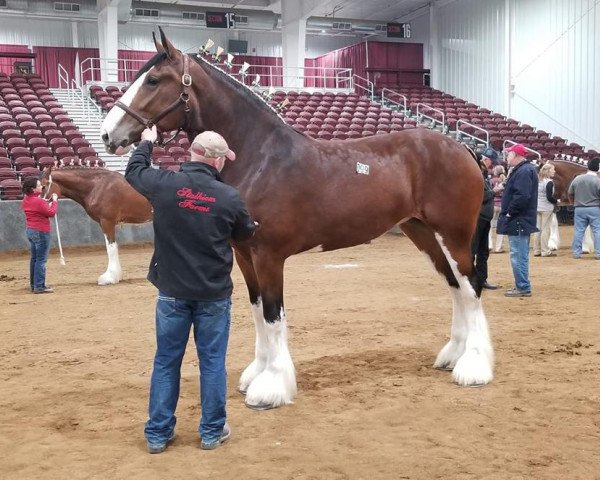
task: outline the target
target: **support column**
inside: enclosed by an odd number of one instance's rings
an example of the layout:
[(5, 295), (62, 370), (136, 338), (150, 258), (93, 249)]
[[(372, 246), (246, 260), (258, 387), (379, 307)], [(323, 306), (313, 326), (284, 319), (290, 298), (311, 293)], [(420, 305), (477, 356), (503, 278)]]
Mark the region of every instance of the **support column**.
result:
[(114, 82), (118, 81), (118, 74), (117, 70), (118, 64), (118, 10), (119, 0), (98, 0), (98, 32), (100, 56), (100, 81), (110, 81)]
[(512, 23), (511, 15), (510, 0), (505, 0), (505, 7), (504, 11), (505, 19), (505, 31), (504, 48), (505, 70), (504, 82), (505, 98), (504, 106), (505, 110), (503, 113), (508, 117), (512, 117), (512, 101), (514, 94), (514, 86), (512, 76)]
[(437, 16), (438, 7), (432, 2), (429, 9), (430, 42), (430, 71), (431, 87), (437, 89), (441, 89), (440, 70), (441, 66), (440, 55), (440, 49)]
[(304, 84), (303, 80), (299, 76), (304, 74), (305, 47), (306, 41), (306, 22), (308, 15), (303, 14), (303, 2), (296, 0), (282, 0), (281, 6), (282, 10), (282, 46), (283, 68), (283, 86), (287, 88), (303, 88)]

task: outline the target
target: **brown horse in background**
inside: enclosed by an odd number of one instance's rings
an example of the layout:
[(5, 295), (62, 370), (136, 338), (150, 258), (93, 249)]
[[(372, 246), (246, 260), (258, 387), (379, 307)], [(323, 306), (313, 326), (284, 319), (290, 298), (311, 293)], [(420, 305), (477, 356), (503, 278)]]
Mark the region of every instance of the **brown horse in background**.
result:
[[(587, 173), (587, 168), (580, 164), (571, 161), (563, 160), (548, 160), (555, 168), (555, 174), (553, 179), (554, 185), (554, 197), (560, 201), (560, 206), (572, 205), (568, 195), (568, 188), (576, 176)], [(594, 251), (594, 244), (590, 226), (586, 228), (583, 244), (583, 253), (589, 253)], [(558, 236), (558, 223), (552, 228), (551, 238), (557, 249), (560, 242)]]
[(98, 285), (117, 284), (122, 278), (122, 271), (119, 259), (116, 237), (116, 226), (121, 223), (145, 223), (152, 220), (152, 209), (146, 198), (133, 189), (119, 173), (99, 168), (75, 167), (65, 167), (59, 169), (45, 168), (40, 181), (45, 188), (47, 197), (54, 193), (69, 198), (80, 204), (89, 216), (99, 224), (104, 234), (108, 258), (107, 270), (98, 279)]
[(183, 128), (190, 138), (205, 130), (215, 130), (223, 136), (237, 155), (236, 162), (228, 162), (222, 172), (223, 179), (240, 191), (252, 215), (262, 226), (250, 241), (234, 246), (237, 262), (247, 283), (256, 329), (255, 359), (241, 375), (239, 390), (246, 393), (246, 404), (252, 408), (263, 409), (291, 403), (296, 392), (295, 370), (288, 348), (286, 313), (284, 309), (283, 274), (285, 260), (292, 255), (317, 247), (324, 251), (359, 245), (384, 233), (397, 223), (418, 248), (426, 254), (449, 285), (453, 303), (453, 316), (449, 342), (440, 350), (434, 365), (443, 369), (452, 369), (454, 380), (461, 385), (480, 385), (491, 381), (493, 374), (493, 351), (481, 302), (481, 281), (475, 273), (470, 247), (483, 196), (483, 179), (475, 160), (463, 146), (442, 134), (419, 128), (391, 134), (346, 141), (322, 141), (311, 139), (287, 125), (277, 113), (247, 87), (200, 57), (185, 55), (173, 47), (161, 30), (161, 43), (155, 42), (159, 53), (143, 67), (121, 100), (123, 106), (113, 108), (104, 120), (101, 133), (108, 152), (114, 152), (138, 141), (145, 126), (156, 124), (161, 131)]
[(576, 176), (586, 173), (587, 168), (577, 163), (563, 160), (549, 160), (549, 163), (555, 167), (555, 174), (553, 179), (554, 185), (554, 197), (560, 201), (561, 205), (570, 205), (571, 203), (568, 196), (568, 189), (571, 183)]

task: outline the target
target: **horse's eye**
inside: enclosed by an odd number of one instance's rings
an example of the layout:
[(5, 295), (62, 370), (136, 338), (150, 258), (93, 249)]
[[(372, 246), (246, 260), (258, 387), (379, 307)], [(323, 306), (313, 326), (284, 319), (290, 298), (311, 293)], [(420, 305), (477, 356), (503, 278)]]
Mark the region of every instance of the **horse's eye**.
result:
[(158, 83), (158, 79), (154, 77), (150, 77), (147, 79), (147, 83), (150, 85), (157, 85)]

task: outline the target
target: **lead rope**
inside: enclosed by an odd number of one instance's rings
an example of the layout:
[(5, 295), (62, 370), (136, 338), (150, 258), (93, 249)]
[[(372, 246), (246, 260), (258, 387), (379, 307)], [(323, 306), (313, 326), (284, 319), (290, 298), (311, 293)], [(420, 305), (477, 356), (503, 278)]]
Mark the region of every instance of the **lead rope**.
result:
[[(59, 263), (64, 266), (66, 263), (63, 253), (59, 227), (58, 220), (58, 213), (56, 213), (54, 217), (55, 222), (55, 227), (57, 236), (57, 240), (59, 248), (60, 257), (59, 259)], [(49, 177), (49, 181), (46, 190), (46, 192), (43, 197), (44, 201), (48, 199), (48, 194), (50, 191), (53, 182), (51, 174)]]

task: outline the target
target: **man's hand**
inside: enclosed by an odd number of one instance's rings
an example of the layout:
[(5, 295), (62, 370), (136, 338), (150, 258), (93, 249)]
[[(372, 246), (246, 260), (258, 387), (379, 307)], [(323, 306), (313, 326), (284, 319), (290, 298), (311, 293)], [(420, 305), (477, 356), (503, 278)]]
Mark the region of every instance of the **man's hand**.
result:
[(52, 201), (56, 202), (58, 199), (58, 195), (55, 193), (53, 193), (52, 196)]
[(141, 136), (141, 140), (144, 141), (149, 141), (152, 143), (156, 142), (158, 135), (156, 126), (153, 126), (151, 130), (147, 128), (142, 132)]

